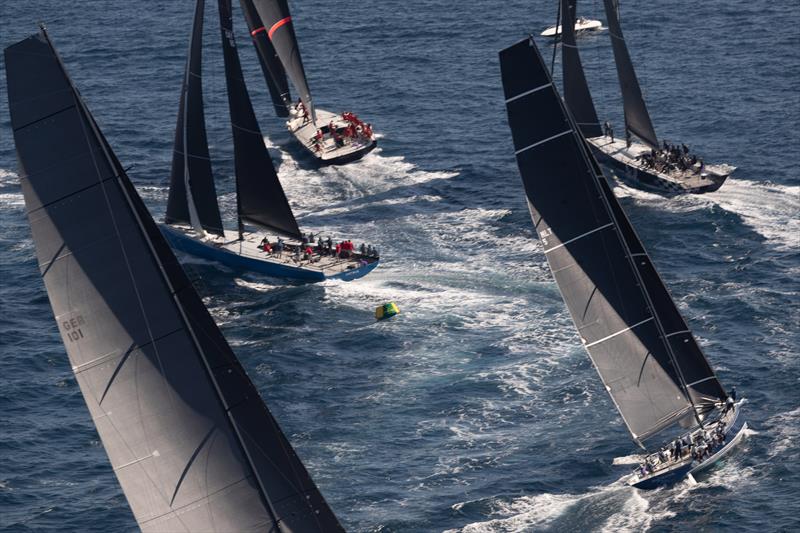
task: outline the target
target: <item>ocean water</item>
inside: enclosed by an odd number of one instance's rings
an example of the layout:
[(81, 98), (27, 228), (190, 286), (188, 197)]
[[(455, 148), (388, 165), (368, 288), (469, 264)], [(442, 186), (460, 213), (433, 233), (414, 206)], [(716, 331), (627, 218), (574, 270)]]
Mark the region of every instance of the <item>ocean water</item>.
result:
[[(749, 399), (745, 412), (752, 430), (740, 451), (700, 483), (642, 493), (619, 482), (636, 462), (637, 451), (581, 346), (533, 232), (513, 155), (500, 86), (497, 50), (555, 22), (554, 1), (479, 1), (337, 2), (293, 0), (293, 14), (312, 91), (320, 108), (356, 111), (380, 133), (380, 147), (357, 164), (316, 170), (293, 146), (272, 111), (241, 16), (237, 18), (240, 52), (267, 142), (302, 227), (379, 245), (384, 259), (379, 269), (358, 282), (294, 285), (187, 258), (187, 265), (215, 318), (346, 529), (361, 532), (663, 531), (791, 531), (800, 529), (800, 333), (800, 188), (798, 162), (800, 111), (800, 11), (766, 1), (622, 3), (622, 22), (659, 136), (690, 145), (707, 159), (740, 167), (718, 193), (669, 199), (619, 185), (615, 190), (723, 382)], [(67, 361), (37, 269), (17, 176), (4, 79), (0, 79), (0, 516), (0, 531), (134, 531), (136, 524), (109, 465)], [(0, 44), (5, 46), (34, 32), (37, 20), (45, 21), (68, 69), (148, 206), (157, 218), (163, 214), (177, 104), (194, 2), (6, 0), (0, 2)], [(207, 7), (205, 91), (210, 142), (225, 214), (232, 220), (231, 150), (214, 2)], [(621, 106), (607, 32), (581, 38), (584, 63), (599, 113), (621, 127)], [(403, 313), (390, 321), (374, 323), (374, 307), (395, 299)], [(604, 19), (600, 0), (580, 5), (580, 13)]]

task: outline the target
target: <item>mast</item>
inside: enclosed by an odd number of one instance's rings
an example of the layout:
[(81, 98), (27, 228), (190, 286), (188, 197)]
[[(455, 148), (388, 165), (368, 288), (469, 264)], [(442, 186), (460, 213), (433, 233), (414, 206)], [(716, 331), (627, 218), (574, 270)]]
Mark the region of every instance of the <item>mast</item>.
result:
[(260, 33), (265, 32), (275, 49), (286, 72), (291, 80), (311, 118), (312, 122), (316, 124), (316, 115), (302, 62), (300, 52), (288, 6), (287, 0), (251, 0), (263, 23), (262, 27), (253, 31)]
[(9, 105), (25, 200), (41, 273), (73, 370), (111, 464), (142, 532), (179, 531), (343, 531), (336, 519), (187, 278), (79, 94), (42, 27), (42, 31), (5, 50)]
[(626, 130), (640, 139), (652, 148), (658, 148), (658, 140), (643, 98), (641, 91), (619, 22), (615, 0), (603, 0), (608, 21), (609, 30), (623, 101)]
[(576, 16), (576, 0), (560, 0), (561, 26), (562, 74), (565, 101), (582, 132), (588, 138), (602, 136), (602, 131), (588, 85), (585, 76), (576, 41), (574, 27)]
[(243, 75), (234, 37), (231, 0), (218, 0), (227, 91), (233, 138), (237, 199), (237, 214), (240, 240), (242, 236), (244, 220), (296, 239), (302, 239), (302, 235), (271, 160), (255, 115)]
[[(639, 444), (676, 423), (698, 414), (697, 399), (701, 393), (705, 398), (703, 409), (724, 398), (725, 394), (699, 347), (684, 349), (691, 335), (634, 231), (601, 173), (575, 123), (557, 92), (532, 39), (527, 39), (501, 52), (501, 67), (510, 124), (519, 166), (534, 224), (542, 242), (549, 265), (587, 351), (634, 439)], [(696, 383), (686, 381), (697, 376)]]
[(165, 222), (169, 224), (178, 222), (190, 223), (198, 233), (207, 232), (222, 236), (224, 234), (212, 172), (206, 132), (203, 106), (201, 69), (202, 59), (202, 39), (204, 8), (204, 0), (197, 0), (186, 68), (181, 95), (175, 135), (169, 194)]
[(251, 0), (240, 0), (240, 4), (246, 20), (257, 54), (262, 71), (270, 93), (277, 116), (282, 117), (289, 117), (289, 108), (292, 104), (286, 73), (271, 42), (264, 31), (258, 31), (264, 26)]

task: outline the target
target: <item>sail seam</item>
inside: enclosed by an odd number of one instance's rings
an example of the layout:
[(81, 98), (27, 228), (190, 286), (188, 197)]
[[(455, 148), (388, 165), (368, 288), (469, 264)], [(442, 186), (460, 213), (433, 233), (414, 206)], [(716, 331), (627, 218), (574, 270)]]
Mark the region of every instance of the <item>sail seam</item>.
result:
[(567, 245), (582, 238), (607, 228), (613, 226), (613, 222), (609, 222), (609, 223), (591, 230), (580, 235), (570, 239), (562, 243), (544, 251), (544, 253), (548, 253), (555, 250)]
[(667, 338), (677, 335), (685, 333), (690, 333), (690, 330), (686, 329), (687, 330), (682, 330), (667, 334), (667, 335), (664, 336)]
[(605, 337), (585, 345), (587, 349), (593, 346), (611, 339), (621, 334), (631, 330), (641, 325), (655, 319), (652, 316), (631, 326), (623, 329)]
[(507, 104), (511, 102), (529, 95), (549, 87), (553, 84), (549, 83), (544, 85), (534, 88), (512, 97), (505, 99)]
[[(90, 189), (97, 187), (106, 183), (111, 180), (120, 178), (122, 176), (114, 175), (97, 182), (72, 192), (66, 195), (55, 200), (53, 200), (34, 209), (27, 213), (30, 214), (53, 205), (61, 202), (75, 195), (85, 192)], [(90, 152), (84, 152), (87, 153), (92, 153)], [(44, 265), (42, 264), (40, 267)]]
[(515, 155), (519, 155), (521, 153), (540, 145), (565, 135), (572, 133), (571, 128), (562, 132), (532, 144), (524, 148), (515, 151)]
[(186, 157), (190, 158), (206, 160), (211, 161), (211, 159), (212, 158), (199, 155), (196, 155), (185, 153), (179, 150), (174, 149), (173, 152)]
[(76, 107), (74, 104), (71, 105), (40, 118), (13, 129), (14, 132), (17, 132), (28, 127), (52, 117), (56, 115), (64, 112)]
[(708, 377), (695, 381), (691, 383), (687, 384), (687, 388), (709, 380), (716, 379), (716, 376), (708, 376)]

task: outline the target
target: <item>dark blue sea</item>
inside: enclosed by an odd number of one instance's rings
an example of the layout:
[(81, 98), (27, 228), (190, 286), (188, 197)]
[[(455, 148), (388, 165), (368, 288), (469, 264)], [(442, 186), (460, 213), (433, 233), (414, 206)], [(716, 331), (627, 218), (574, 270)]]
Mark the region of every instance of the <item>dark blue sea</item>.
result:
[[(359, 281), (295, 285), (186, 258), (186, 265), (216, 320), (346, 529), (359, 532), (665, 531), (800, 531), (800, 169), (800, 9), (765, 0), (622, 2), (622, 23), (659, 137), (688, 144), (707, 160), (737, 165), (735, 175), (715, 194), (670, 199), (618, 185), (616, 192), (721, 379), (750, 401), (745, 407), (751, 430), (739, 452), (698, 484), (641, 492), (619, 482), (637, 462), (637, 451), (582, 347), (533, 232), (514, 158), (499, 77), (497, 50), (555, 23), (555, 1), (464, 1), (348, 2), (292, 0), (293, 17), (315, 102), (324, 109), (353, 111), (375, 126), (380, 147), (357, 164), (317, 169), (295, 149), (273, 111), (236, 1), (240, 52), (268, 146), (302, 228), (379, 245), (384, 259), (377, 271)], [(0, 83), (0, 531), (136, 531), (136, 524), (110, 466), (70, 368), (38, 271), (18, 179), (4, 81)], [(4, 47), (36, 31), (35, 22), (44, 20), (77, 86), (156, 219), (164, 212), (178, 100), (193, 10), (191, 1), (1, 0), (0, 42)], [(211, 150), (226, 218), (233, 228), (232, 154), (215, 1), (206, 9), (205, 94)], [(606, 30), (579, 40), (598, 112), (622, 130), (621, 101)], [(403, 314), (376, 324), (374, 307), (394, 299)], [(579, 13), (605, 20), (600, 0), (580, 4)], [(536, 37), (548, 56), (553, 47)]]

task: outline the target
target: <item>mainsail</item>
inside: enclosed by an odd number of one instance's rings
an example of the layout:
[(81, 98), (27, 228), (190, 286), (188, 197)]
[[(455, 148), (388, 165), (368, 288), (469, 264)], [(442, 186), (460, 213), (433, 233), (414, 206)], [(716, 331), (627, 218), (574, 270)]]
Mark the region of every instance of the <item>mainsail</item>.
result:
[(639, 443), (676, 423), (692, 417), (701, 418), (701, 414), (719, 404), (726, 395), (668, 293), (634, 231), (600, 171), (574, 121), (561, 100), (543, 61), (532, 39), (527, 39), (499, 53), (509, 120), (519, 167), (533, 220), (555, 279), (587, 351), (634, 439)]
[(576, 42), (574, 26), (576, 18), (576, 0), (561, 0), (561, 37), (564, 98), (582, 132), (589, 138), (603, 135), (585, 76)]
[(165, 223), (188, 222), (198, 231), (202, 229), (213, 234), (224, 235), (211, 166), (205, 124), (202, 91), (201, 64), (204, 0), (197, 0), (186, 68), (181, 94), (175, 136), (168, 202)]
[(310, 114), (312, 121), (316, 123), (316, 116), (301, 57), (298, 44), (289, 11), (287, 0), (252, 0), (264, 26), (253, 31), (266, 33), (277, 53), (302, 102)]
[(292, 103), (286, 73), (266, 32), (262, 31), (264, 26), (251, 0), (239, 0), (254, 43), (262, 70), (272, 99), (276, 114), (280, 117), (289, 117), (288, 110)]
[(220, 25), (222, 34), (222, 42), (229, 107), (233, 136), (237, 198), (240, 233), (243, 219), (273, 230), (277, 233), (300, 239), (302, 236), (265, 145), (251, 102), (242, 72), (234, 37), (233, 28), (231, 0), (219, 0)]
[(658, 140), (643, 98), (641, 91), (619, 22), (617, 12), (616, 0), (604, 0), (604, 4), (608, 22), (610, 36), (623, 100), (624, 114), (627, 130), (647, 144), (654, 148), (658, 148)]
[(5, 49), (9, 104), (24, 196), (40, 269), (72, 368), (115, 473), (142, 531), (339, 531), (343, 530), (185, 275), (69, 77), (43, 28), (42, 32)]

